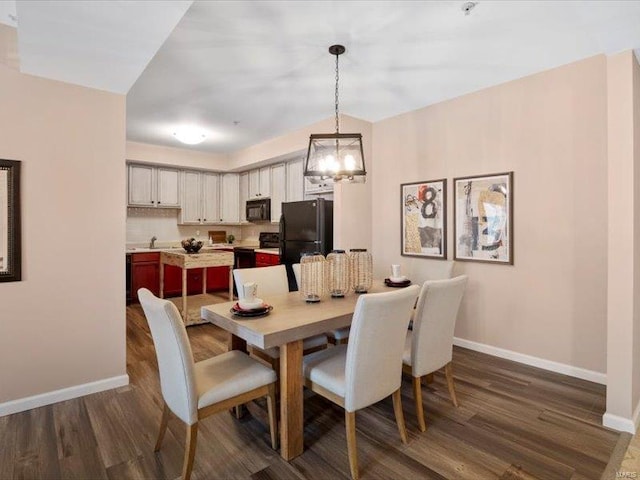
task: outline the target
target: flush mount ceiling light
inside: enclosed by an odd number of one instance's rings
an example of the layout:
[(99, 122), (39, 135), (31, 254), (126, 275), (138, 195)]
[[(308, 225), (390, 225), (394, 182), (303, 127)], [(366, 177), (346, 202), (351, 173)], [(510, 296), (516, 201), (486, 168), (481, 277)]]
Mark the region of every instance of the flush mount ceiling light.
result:
[(341, 45), (334, 45), (329, 48), (329, 53), (336, 56), (335, 119), (336, 130), (334, 134), (312, 134), (310, 137), (304, 175), (313, 183), (319, 183), (331, 179), (337, 182), (343, 181), (350, 182), (364, 182), (366, 178), (362, 141), (362, 134), (351, 133), (345, 134), (339, 132), (339, 103), (338, 99), (339, 89), (339, 56), (347, 50)]
[(207, 137), (206, 132), (202, 129), (198, 127), (190, 126), (183, 126), (175, 129), (173, 133), (174, 137), (181, 142), (185, 144), (191, 145), (195, 145), (200, 143), (204, 141)]

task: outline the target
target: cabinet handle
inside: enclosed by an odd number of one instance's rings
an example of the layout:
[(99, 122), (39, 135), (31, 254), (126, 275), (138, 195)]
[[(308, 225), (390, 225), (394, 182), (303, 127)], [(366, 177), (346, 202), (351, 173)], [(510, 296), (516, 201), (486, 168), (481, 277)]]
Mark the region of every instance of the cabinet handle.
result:
[(153, 205), (155, 203), (152, 199), (151, 202)]
[(205, 218), (202, 220), (206, 222), (207, 219)]
[(161, 202), (159, 201), (157, 202), (158, 206)]
[(199, 223), (201, 220), (200, 218), (197, 219)]

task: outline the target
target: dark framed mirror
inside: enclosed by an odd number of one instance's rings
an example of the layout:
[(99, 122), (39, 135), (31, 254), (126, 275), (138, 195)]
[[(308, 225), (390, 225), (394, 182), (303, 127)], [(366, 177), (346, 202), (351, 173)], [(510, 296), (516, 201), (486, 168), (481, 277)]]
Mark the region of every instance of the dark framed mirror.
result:
[(0, 159), (0, 282), (21, 281), (21, 238), (20, 193), (20, 161)]

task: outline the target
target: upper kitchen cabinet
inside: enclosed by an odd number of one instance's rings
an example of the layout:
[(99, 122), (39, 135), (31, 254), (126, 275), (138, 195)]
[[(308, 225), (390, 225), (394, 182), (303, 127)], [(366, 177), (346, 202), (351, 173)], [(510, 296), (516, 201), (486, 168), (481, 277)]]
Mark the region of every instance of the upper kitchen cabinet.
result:
[(183, 189), (181, 219), (180, 224), (212, 224), (220, 221), (219, 198), (220, 194), (219, 183), (219, 175), (215, 173), (191, 171), (183, 171)]
[(130, 164), (128, 170), (128, 206), (155, 207), (180, 208), (180, 173), (178, 169), (137, 164)]
[(303, 175), (304, 171), (304, 164), (302, 159), (293, 161), (286, 164), (286, 186), (287, 190), (286, 199), (287, 202), (298, 201), (304, 200), (304, 179)]
[(287, 201), (286, 195), (287, 191), (286, 172), (286, 165), (282, 164), (271, 166), (271, 222), (279, 222), (282, 210), (282, 203)]
[(262, 167), (262, 168), (249, 171), (249, 199), (269, 197), (271, 192), (271, 167)]
[(235, 173), (227, 173), (221, 175), (221, 191), (220, 200), (221, 210), (220, 221), (223, 222), (236, 223), (240, 221), (240, 176)]
[(307, 195), (321, 194), (328, 193), (332, 193), (334, 189), (334, 184), (333, 179), (329, 179), (323, 180), (319, 183), (313, 183), (308, 180), (308, 178), (304, 178), (304, 193)]
[(239, 197), (240, 209), (239, 213), (241, 222), (246, 222), (246, 202), (249, 197), (249, 172), (244, 172), (239, 175)]

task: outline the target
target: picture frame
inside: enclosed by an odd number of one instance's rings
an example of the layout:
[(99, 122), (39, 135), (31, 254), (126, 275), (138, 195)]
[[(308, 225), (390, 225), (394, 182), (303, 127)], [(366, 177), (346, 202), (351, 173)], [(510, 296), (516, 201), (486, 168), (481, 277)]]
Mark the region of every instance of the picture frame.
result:
[(454, 198), (454, 259), (458, 261), (470, 261), (514, 265), (513, 220), (513, 172), (453, 178)]
[(438, 259), (447, 260), (447, 179), (442, 179), (400, 184), (401, 198), (401, 255), (405, 256)]
[(0, 282), (21, 281), (21, 221), (20, 198), (20, 173), (21, 161), (0, 159)]

